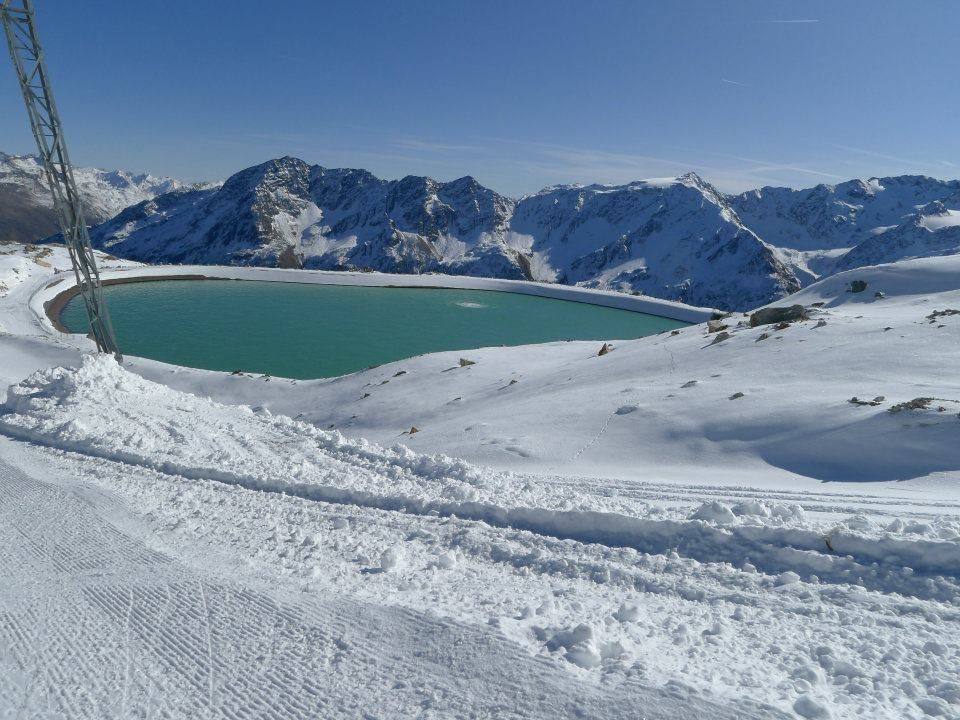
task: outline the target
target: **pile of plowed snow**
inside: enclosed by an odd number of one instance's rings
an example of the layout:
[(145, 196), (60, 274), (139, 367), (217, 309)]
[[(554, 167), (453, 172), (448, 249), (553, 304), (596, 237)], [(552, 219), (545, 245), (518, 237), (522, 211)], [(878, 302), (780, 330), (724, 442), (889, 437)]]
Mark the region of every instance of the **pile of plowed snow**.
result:
[(446, 457), (416, 454), (399, 444), (388, 450), (362, 440), (346, 440), (339, 432), (326, 432), (308, 424), (243, 406), (228, 406), (156, 384), (124, 370), (110, 355), (86, 355), (79, 368), (55, 368), (38, 372), (9, 389), (7, 400), (0, 408), (0, 424), (9, 434), (46, 445), (195, 478), (215, 479), (279, 492), (304, 491), (307, 487), (363, 493), (384, 490), (385, 480), (394, 494), (428, 497), (470, 496), (482, 473), (465, 462)]

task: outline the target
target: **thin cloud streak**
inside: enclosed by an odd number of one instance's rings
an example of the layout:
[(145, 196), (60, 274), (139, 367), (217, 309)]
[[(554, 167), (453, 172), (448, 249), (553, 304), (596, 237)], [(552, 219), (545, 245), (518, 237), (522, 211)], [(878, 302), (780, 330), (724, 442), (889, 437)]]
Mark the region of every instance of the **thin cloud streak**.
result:
[(813, 24), (821, 22), (817, 19), (775, 19), (773, 20), (763, 20), (758, 22), (766, 24)]
[(709, 151), (705, 154), (752, 164), (751, 166), (742, 170), (749, 172), (793, 172), (832, 179), (847, 179), (843, 176), (790, 163), (782, 163), (768, 160), (758, 159)]
[(539, 145), (541, 157), (515, 162), (529, 176), (541, 178), (556, 178), (555, 183), (581, 183), (622, 184), (653, 177), (681, 174), (692, 171), (702, 176), (723, 192), (737, 193), (767, 185), (782, 184), (783, 180), (776, 175), (780, 173), (807, 174), (837, 180), (840, 176), (790, 164), (766, 162), (754, 159), (725, 156), (743, 163), (751, 163), (748, 167), (717, 167), (697, 161), (669, 159), (661, 157)]
[[(834, 143), (833, 147), (861, 156), (874, 159), (867, 171), (858, 173), (862, 176), (878, 176), (886, 174), (928, 174), (935, 177), (943, 177), (944, 168), (956, 169), (956, 165), (950, 161), (942, 158), (910, 159), (878, 152), (872, 150)], [(851, 158), (838, 160), (839, 164), (852, 166), (863, 165), (864, 161)], [(880, 164), (875, 160), (886, 161)]]
[(448, 144), (426, 141), (415, 138), (400, 138), (395, 144), (399, 147), (414, 150), (421, 150), (431, 152), (449, 153), (452, 152), (482, 152), (485, 150), (479, 147), (470, 145)]
[(721, 82), (729, 84), (744, 87), (749, 86), (745, 83), (737, 81), (731, 79), (721, 78)]
[(879, 158), (907, 165), (912, 165), (914, 166), (918, 164), (918, 160), (911, 160), (881, 153), (865, 149), (839, 144), (834, 144), (834, 147), (851, 152), (870, 157)]
[(845, 180), (843, 176), (791, 165), (781, 164), (775, 164), (771, 165), (761, 165), (747, 169), (750, 171), (765, 172), (792, 172), (835, 180)]
[[(487, 167), (496, 166), (497, 173), (508, 167), (514, 167), (518, 173), (543, 186), (574, 183), (624, 184), (653, 177), (674, 176), (693, 171), (702, 176), (723, 192), (737, 193), (767, 185), (798, 185), (796, 177), (807, 175), (834, 181), (848, 179), (842, 176), (801, 165), (687, 149), (688, 159), (558, 146), (546, 143), (484, 137)], [(720, 166), (703, 162), (704, 154), (736, 161)], [(517, 157), (513, 151), (503, 152), (505, 146), (510, 147), (521, 144), (528, 152), (527, 157)]]

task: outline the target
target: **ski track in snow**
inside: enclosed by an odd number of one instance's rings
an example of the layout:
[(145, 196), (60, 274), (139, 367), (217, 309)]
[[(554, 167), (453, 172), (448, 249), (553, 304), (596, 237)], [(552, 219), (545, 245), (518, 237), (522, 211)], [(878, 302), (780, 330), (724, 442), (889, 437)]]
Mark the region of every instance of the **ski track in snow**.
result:
[(350, 717), (627, 717), (641, 707), (646, 718), (669, 718), (681, 707), (703, 716), (722, 718), (780, 717), (774, 709), (741, 702), (729, 708), (698, 697), (680, 684), (656, 691), (624, 678), (615, 688), (573, 677), (554, 663), (533, 659), (498, 633), (413, 611), (299, 594), (278, 600), (266, 592), (181, 565), (117, 529), (73, 491), (34, 479), (0, 460), (0, 571), (14, 589), (0, 597), (0, 707), (4, 716), (90, 718), (156, 717), (281, 718)]

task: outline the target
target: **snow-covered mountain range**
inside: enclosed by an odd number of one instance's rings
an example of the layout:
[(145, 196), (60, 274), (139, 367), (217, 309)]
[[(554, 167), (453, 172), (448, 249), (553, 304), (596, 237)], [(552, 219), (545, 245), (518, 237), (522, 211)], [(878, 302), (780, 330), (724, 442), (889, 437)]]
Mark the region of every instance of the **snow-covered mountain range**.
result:
[(798, 190), (787, 188), (766, 187), (746, 192), (730, 198), (730, 203), (744, 222), (772, 245), (804, 251), (827, 249), (850, 248), (875, 235), (878, 228), (899, 225), (903, 219), (928, 203), (960, 193), (960, 181), (944, 181), (922, 176), (899, 176), (848, 181), (833, 186), (822, 184), (813, 188)]
[(778, 248), (778, 254), (803, 285), (835, 272), (878, 263), (957, 252), (959, 235), (947, 230), (955, 224), (950, 221), (950, 208), (960, 208), (960, 180), (945, 181), (923, 176), (902, 176), (853, 180), (831, 186), (823, 184), (807, 189), (765, 187), (728, 198), (741, 220), (767, 242)]
[[(42, 239), (57, 231), (57, 221), (42, 166), (36, 156), (9, 155), (0, 151), (0, 241), (30, 242)], [(86, 219), (92, 223), (99, 223), (110, 218), (127, 206), (178, 188), (182, 185), (175, 180), (117, 170), (112, 171), (77, 167), (74, 172), (79, 191), (85, 202)]]
[(380, 179), (365, 170), (323, 168), (286, 156), (241, 171), (219, 186), (180, 188), (138, 202), (91, 230), (95, 245), (118, 256), (149, 262), (256, 265), (326, 269), (366, 269), (402, 273), (439, 272), (565, 283), (644, 294), (701, 305), (740, 310), (770, 302), (834, 272), (870, 264), (960, 251), (960, 182), (917, 176), (875, 178), (801, 190), (766, 187), (730, 197), (695, 174), (616, 185), (567, 185), (551, 187), (516, 200), (500, 195), (467, 176), (447, 183), (413, 175), (394, 181)]
[(449, 273), (572, 283), (637, 292), (704, 305), (747, 307), (762, 304), (799, 288), (799, 284), (773, 250), (740, 222), (724, 196), (694, 174), (661, 182), (639, 182), (621, 186), (558, 186), (516, 201), (486, 189), (470, 176), (445, 183), (413, 175), (398, 181), (384, 181), (363, 170), (328, 169), (286, 157), (241, 171), (216, 189), (176, 191), (133, 206), (93, 230), (94, 245), (116, 255), (142, 261), (273, 265), (328, 269), (368, 269), (404, 273), (438, 271)]

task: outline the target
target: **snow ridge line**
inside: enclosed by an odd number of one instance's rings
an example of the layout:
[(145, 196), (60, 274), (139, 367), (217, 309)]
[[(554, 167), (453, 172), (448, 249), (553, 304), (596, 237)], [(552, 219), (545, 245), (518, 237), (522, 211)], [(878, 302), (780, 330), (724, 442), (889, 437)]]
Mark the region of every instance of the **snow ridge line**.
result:
[(860, 584), (866, 588), (928, 599), (948, 600), (960, 594), (957, 582), (934, 582), (930, 576), (960, 577), (960, 545), (948, 542), (876, 540), (840, 533), (829, 536), (832, 555), (822, 534), (812, 530), (755, 526), (717, 526), (701, 521), (654, 520), (601, 511), (560, 510), (532, 507), (508, 507), (480, 501), (437, 500), (401, 494), (384, 494), (320, 484), (287, 482), (209, 468), (198, 468), (168, 461), (159, 461), (121, 450), (105, 450), (86, 443), (57, 439), (20, 427), (6, 425), (0, 419), (0, 430), (11, 437), (61, 450), (142, 467), (192, 480), (214, 481), (257, 492), (277, 493), (306, 500), (413, 514), (453, 517), (526, 531), (559, 539), (617, 547), (627, 547), (649, 554), (663, 554), (672, 551), (701, 562), (747, 564), (774, 575), (791, 569), (805, 576), (816, 575), (819, 581)]

